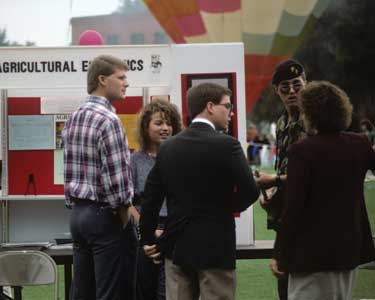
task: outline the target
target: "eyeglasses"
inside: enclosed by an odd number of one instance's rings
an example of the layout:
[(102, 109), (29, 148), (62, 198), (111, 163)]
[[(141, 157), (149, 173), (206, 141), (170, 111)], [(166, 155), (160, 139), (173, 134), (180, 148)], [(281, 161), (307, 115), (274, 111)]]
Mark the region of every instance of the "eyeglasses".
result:
[(281, 83), (279, 86), (280, 91), (281, 93), (287, 95), (285, 94), (290, 94), (292, 90), (293, 89), (295, 93), (297, 93), (303, 88), (303, 84), (300, 80), (289, 83)]
[(234, 107), (232, 103), (225, 103), (221, 104), (215, 104), (217, 105), (224, 106), (227, 110), (228, 108), (229, 112), (233, 112)]

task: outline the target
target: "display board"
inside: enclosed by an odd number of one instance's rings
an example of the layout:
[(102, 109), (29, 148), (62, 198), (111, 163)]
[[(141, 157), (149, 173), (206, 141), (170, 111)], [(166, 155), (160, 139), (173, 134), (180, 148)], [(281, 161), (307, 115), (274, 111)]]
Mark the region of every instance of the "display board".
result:
[[(127, 61), (130, 68), (127, 74), (129, 85), (126, 100), (115, 104), (117, 113), (125, 126), (130, 146), (134, 149), (134, 141), (131, 137), (135, 122), (135, 114), (143, 104), (157, 98), (163, 98), (175, 104), (186, 120), (186, 93), (189, 87), (205, 81), (215, 82), (229, 87), (233, 93), (234, 114), (229, 132), (241, 142), (244, 150), (246, 145), (245, 87), (244, 72), (244, 50), (242, 42), (221, 44), (167, 45), (106, 46), (46, 48), (35, 47), (27, 48), (0, 48), (0, 87), (2, 95), (1, 130), (2, 134), (3, 184), (0, 200), (4, 208), (0, 222), (3, 227), (2, 239), (10, 242), (51, 240), (57, 234), (69, 231), (68, 223), (70, 211), (65, 208), (63, 192), (61, 131), (69, 114), (76, 109), (85, 98), (85, 90), (87, 70), (91, 60), (101, 54), (113, 55)], [(236, 237), (238, 245), (248, 245), (254, 242), (252, 207), (236, 216)]]
[[(7, 100), (7, 106), (8, 132), (13, 131), (14, 133), (8, 135), (8, 144), (13, 146), (8, 148), (8, 164), (7, 168), (8, 180), (8, 195), (63, 195), (63, 182), (56, 183), (58, 175), (55, 169), (57, 168), (62, 171), (62, 150), (57, 141), (61, 132), (59, 125), (64, 122), (56, 122), (55, 115), (41, 114), (41, 98), (34, 97), (30, 98), (24, 97), (9, 97)], [(114, 103), (116, 112), (124, 123), (135, 120), (137, 112), (141, 109), (143, 100), (142, 97), (127, 97), (125, 101), (121, 101)], [(50, 126), (53, 131), (49, 134), (44, 134), (44, 138), (50, 144), (49, 149), (37, 149), (41, 144), (45, 144), (38, 136), (45, 132), (50, 131)], [(133, 124), (124, 124), (125, 128), (134, 128)], [(38, 132), (38, 127), (43, 127), (44, 131)], [(40, 122), (40, 118), (45, 119), (44, 123)], [(129, 129), (129, 136), (132, 136), (131, 129)], [(35, 140), (35, 143), (29, 142), (29, 140)], [(11, 142), (16, 139), (18, 142)], [(25, 129), (29, 126), (28, 130)]]

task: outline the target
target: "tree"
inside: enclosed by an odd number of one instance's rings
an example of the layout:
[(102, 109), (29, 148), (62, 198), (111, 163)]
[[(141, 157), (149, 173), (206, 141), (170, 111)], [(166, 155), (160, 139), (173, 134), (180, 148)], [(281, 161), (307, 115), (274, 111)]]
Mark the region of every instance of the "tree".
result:
[[(295, 55), (295, 58), (305, 65), (308, 80), (326, 80), (338, 85), (347, 92), (351, 99), (358, 118), (368, 118), (375, 121), (375, 86), (373, 82), (375, 75), (375, 38), (375, 19), (373, 15), (375, 8), (375, 1), (371, 0), (352, 1), (348, 0), (334, 0), (315, 25), (309, 35)], [(256, 119), (274, 121), (277, 115), (273, 111), (279, 111), (279, 101), (275, 96), (272, 90), (267, 88), (257, 103), (251, 116)]]
[(0, 46), (9, 46), (9, 41), (7, 41), (6, 33), (6, 29), (0, 29)]
[(30, 41), (26, 41), (25, 44), (23, 44), (16, 42), (10, 42), (7, 38), (7, 33), (5, 28), (1, 29), (0, 30), (0, 47), (13, 46), (11, 47), (20, 46), (35, 46), (35, 43)]
[(373, 12), (375, 8), (375, 2), (371, 0), (352, 1), (346, 0), (335, 1), (332, 6), (321, 19), (311, 36), (306, 42), (297, 55), (308, 67), (310, 72), (309, 80), (328, 80), (338, 85), (346, 91), (350, 97), (356, 112), (359, 118), (369, 118), (375, 121), (375, 89), (373, 83), (373, 79), (375, 76), (375, 62), (373, 59), (375, 52), (375, 42), (373, 38), (375, 34), (375, 20), (373, 17)]

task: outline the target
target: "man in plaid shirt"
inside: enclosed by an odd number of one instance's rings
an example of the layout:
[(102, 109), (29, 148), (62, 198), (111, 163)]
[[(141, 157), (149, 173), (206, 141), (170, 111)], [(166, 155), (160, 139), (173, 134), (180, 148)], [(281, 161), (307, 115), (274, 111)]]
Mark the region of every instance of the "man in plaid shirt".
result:
[(133, 193), (129, 164), (130, 160), (130, 154), (127, 139), (121, 122), (115, 112), (112, 102), (123, 100), (128, 86), (126, 74), (128, 67), (126, 63), (112, 56), (102, 55), (92, 61), (88, 71), (87, 80), (87, 90), (89, 95), (84, 104), (79, 107), (71, 116), (67, 122), (63, 131), (64, 153), (64, 164), (65, 194), (67, 206), (72, 208), (70, 227), (74, 246), (73, 250), (74, 278), (75, 285), (74, 294), (74, 299), (94, 299), (111, 300), (124, 299), (127, 278), (125, 272), (126, 253), (128, 245), (124, 228), (128, 221), (128, 210)]

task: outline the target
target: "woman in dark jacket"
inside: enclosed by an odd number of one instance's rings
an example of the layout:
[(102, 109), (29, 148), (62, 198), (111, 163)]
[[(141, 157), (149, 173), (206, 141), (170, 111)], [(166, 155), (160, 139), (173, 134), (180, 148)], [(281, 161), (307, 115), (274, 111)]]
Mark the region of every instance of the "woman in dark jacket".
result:
[(344, 132), (351, 122), (352, 108), (348, 96), (338, 87), (327, 82), (311, 82), (301, 94), (301, 109), (309, 137), (291, 146), (289, 153), (286, 207), (283, 214), (281, 231), (276, 242), (274, 257), (275, 261), (273, 273), (279, 275), (286, 271), (290, 273), (288, 291), (289, 299), (352, 299), (352, 294), (357, 266), (375, 259), (375, 252), (364, 197), (363, 185), (366, 173), (370, 169), (375, 169), (375, 153), (366, 136), (353, 133)]

